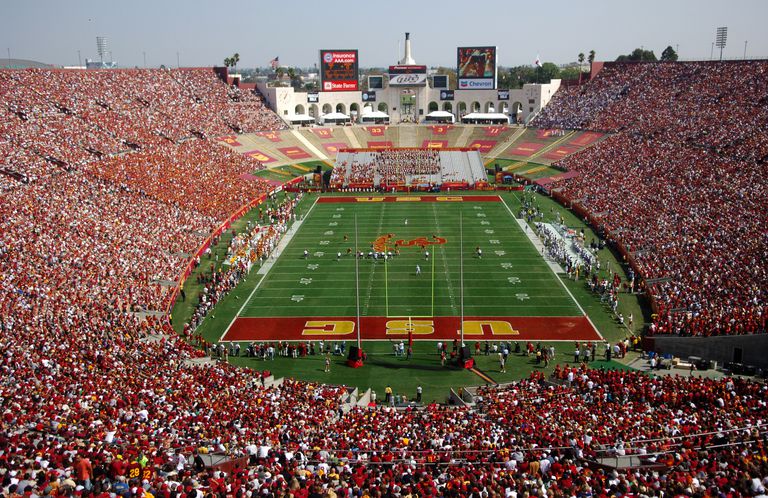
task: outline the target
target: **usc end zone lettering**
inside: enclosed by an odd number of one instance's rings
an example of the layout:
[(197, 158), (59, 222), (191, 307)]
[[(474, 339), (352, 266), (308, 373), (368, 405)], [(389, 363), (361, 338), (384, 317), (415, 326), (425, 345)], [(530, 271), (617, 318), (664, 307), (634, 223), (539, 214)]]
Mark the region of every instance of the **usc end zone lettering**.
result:
[(348, 335), (353, 333), (355, 329), (355, 321), (306, 321), (301, 334), (305, 336), (310, 335)]
[(434, 322), (431, 320), (391, 320), (386, 322), (386, 335), (408, 335), (410, 331), (414, 335), (430, 335), (434, 333)]
[[(464, 334), (474, 336), (494, 335), (505, 336), (519, 335), (519, 331), (514, 329), (509, 322), (500, 320), (479, 320), (477, 321), (464, 321)], [(431, 320), (391, 320), (386, 323), (386, 335), (406, 335), (410, 332), (414, 335), (432, 335), (434, 332), (434, 322)]]
[(357, 197), (354, 199), (358, 202), (382, 202), (386, 199), (383, 197)]
[(435, 199), (439, 202), (462, 202), (463, 198), (460, 196), (439, 196)]
[[(330, 336), (349, 335), (354, 333), (356, 324), (351, 320), (307, 320), (301, 332), (302, 336)], [(509, 322), (501, 320), (466, 320), (464, 324), (464, 334), (468, 336), (506, 336), (519, 335), (519, 331), (514, 329)], [(404, 336), (409, 334), (425, 336), (435, 334), (435, 325), (433, 320), (415, 320), (400, 319), (396, 320), (388, 320), (385, 325), (386, 336)]]
[[(457, 338), (457, 332), (461, 327), (461, 317), (455, 316), (402, 317), (368, 316), (359, 317), (336, 315), (332, 316), (266, 317), (238, 317), (221, 340), (228, 341), (297, 340), (344, 339), (350, 340), (360, 331), (362, 341), (397, 339), (406, 338), (410, 332), (415, 340), (425, 341), (450, 340)], [(561, 316), (551, 317), (529, 316), (523, 317), (501, 316), (465, 316), (463, 322), (465, 338), (472, 341), (511, 338), (523, 340), (592, 341), (602, 339), (585, 316)]]
[(486, 320), (482, 321), (464, 321), (464, 335), (477, 335), (484, 336), (486, 331), (490, 332), (490, 335), (519, 335), (519, 331), (514, 329), (509, 322), (496, 320)]

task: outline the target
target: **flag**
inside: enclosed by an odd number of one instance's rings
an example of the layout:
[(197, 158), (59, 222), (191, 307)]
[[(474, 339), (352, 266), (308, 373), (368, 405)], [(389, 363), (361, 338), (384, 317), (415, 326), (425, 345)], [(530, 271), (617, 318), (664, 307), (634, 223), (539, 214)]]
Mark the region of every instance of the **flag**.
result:
[(537, 67), (542, 67), (542, 63), (541, 63), (539, 55), (537, 54), (534, 64)]
[(270, 61), (270, 65), (272, 69), (276, 69), (279, 65), (279, 57), (276, 57)]

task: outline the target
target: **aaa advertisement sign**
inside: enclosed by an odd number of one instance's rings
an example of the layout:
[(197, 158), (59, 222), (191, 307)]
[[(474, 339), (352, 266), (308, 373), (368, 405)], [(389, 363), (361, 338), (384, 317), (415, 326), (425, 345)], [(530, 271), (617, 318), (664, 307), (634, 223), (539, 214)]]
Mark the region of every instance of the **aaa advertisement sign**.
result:
[(320, 56), (322, 91), (355, 91), (359, 90), (358, 77), (358, 50), (320, 50)]

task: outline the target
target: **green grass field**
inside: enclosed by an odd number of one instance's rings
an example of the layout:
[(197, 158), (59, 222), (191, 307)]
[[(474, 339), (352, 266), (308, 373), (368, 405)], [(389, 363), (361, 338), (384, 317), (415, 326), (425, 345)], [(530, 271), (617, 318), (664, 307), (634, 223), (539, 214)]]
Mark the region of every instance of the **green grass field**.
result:
[(262, 169), (254, 173), (257, 176), (270, 180), (285, 182), (294, 178), (305, 175), (314, 171), (317, 166), (321, 167), (323, 171), (332, 169), (330, 165), (324, 161), (314, 160), (305, 162)]
[[(611, 341), (626, 334), (595, 296), (587, 291), (583, 283), (564, 279), (561, 284), (535, 249), (503, 202), (466, 202), (314, 203), (316, 196), (306, 196), (297, 210), (304, 215), (302, 225), (265, 277), (255, 271), (214, 309), (197, 331), (215, 343), (240, 310), (243, 317), (355, 316), (355, 258), (345, 255), (348, 248), (354, 249), (354, 223), (357, 216), (359, 249), (368, 252), (371, 243), (382, 234), (395, 233), (394, 239), (407, 241), (435, 235), (446, 239), (446, 243), (427, 246), (431, 256), (427, 262), (421, 249), (406, 247), (390, 262), (359, 260), (360, 306), (361, 316), (459, 316), (461, 300), (459, 215), (463, 220), (465, 316), (532, 316), (581, 315), (580, 309), (565, 289), (570, 291), (603, 335)], [(412, 396), (416, 385), (423, 385), (425, 399), (443, 401), (448, 389), (484, 383), (480, 378), (463, 369), (441, 366), (433, 342), (415, 342), (413, 359), (392, 356), (392, 343), (385, 340), (364, 343), (370, 359), (362, 370), (345, 367), (343, 357), (334, 357), (332, 372), (323, 373), (323, 359), (319, 355), (298, 359), (281, 358), (266, 362), (252, 358), (231, 358), (232, 363), (258, 369), (268, 369), (276, 375), (372, 388), (381, 393), (386, 385), (392, 385), (396, 391)], [(511, 381), (543, 367), (524, 355), (510, 357), (507, 373), (499, 373), (496, 356), (476, 356), (477, 366), (498, 382)], [(581, 222), (551, 200), (541, 197), (542, 209), (563, 214), (570, 226), (578, 227)], [(558, 354), (551, 366), (572, 361), (572, 343), (554, 343)], [(636, 296), (621, 300), (620, 310), (642, 316)], [(190, 302), (176, 304), (173, 323), (179, 328), (190, 309)], [(517, 193), (501, 194), (513, 213), (519, 208)], [(617, 266), (615, 259), (606, 249), (599, 257)], [(483, 249), (482, 260), (474, 255), (477, 245)], [(302, 257), (305, 249), (311, 254), (307, 261)], [(416, 265), (421, 266), (422, 275), (416, 275)], [(336, 252), (344, 254), (337, 262)], [(187, 288), (188, 295), (194, 294), (194, 289)], [(615, 363), (599, 362), (607, 367)]]
[[(276, 316), (356, 316), (355, 258), (346, 252), (355, 250), (355, 218), (357, 222), (357, 242), (359, 249), (367, 254), (375, 240), (382, 235), (393, 234), (388, 249), (392, 251), (395, 240), (410, 241), (423, 236), (429, 241), (435, 236), (445, 239), (446, 243), (427, 246), (430, 257), (419, 247), (402, 247), (399, 255), (388, 262), (367, 258), (359, 260), (360, 314), (364, 316), (459, 316), (461, 303), (460, 252), (460, 216), (463, 220), (464, 314), (468, 316), (573, 316), (582, 314), (514, 219), (503, 202), (373, 202), (369, 203), (317, 203), (276, 263), (242, 311), (241, 316), (267, 317)], [(475, 254), (477, 246), (484, 252), (481, 258)], [(305, 260), (303, 254), (306, 249), (310, 256)], [(415, 274), (418, 265), (422, 274)]]

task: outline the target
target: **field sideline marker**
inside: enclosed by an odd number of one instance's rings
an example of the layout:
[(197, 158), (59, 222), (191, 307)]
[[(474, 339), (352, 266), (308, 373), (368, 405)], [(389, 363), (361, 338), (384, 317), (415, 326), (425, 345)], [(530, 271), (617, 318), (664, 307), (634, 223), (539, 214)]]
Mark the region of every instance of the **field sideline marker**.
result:
[[(597, 334), (601, 338), (599, 339), (605, 340), (601, 333), (591, 320), (588, 315), (561, 279), (559, 274), (552, 269), (551, 266), (547, 265), (553, 273), (564, 289), (581, 312), (582, 314), (586, 318)], [(514, 220), (519, 223), (518, 221), (504, 199), (500, 199)], [(531, 245), (534, 245), (534, 249), (537, 253), (538, 251), (530, 238), (525, 231)]]
[[(217, 342), (222, 342), (223, 337), (225, 336), (245, 308), (251, 300), (256, 291), (265, 279), (272, 268), (271, 266), (259, 281), (251, 292), (230, 323), (224, 331)], [(310, 208), (298, 223), (297, 227), (295, 222), (292, 227), (296, 226), (296, 232), (290, 236), (292, 238), (298, 230), (305, 219), (307, 219), (309, 215), (317, 203), (319, 197), (318, 195)], [(284, 237), (281, 241), (286, 239), (286, 248), (290, 240)], [(277, 246), (274, 250), (277, 251)]]

